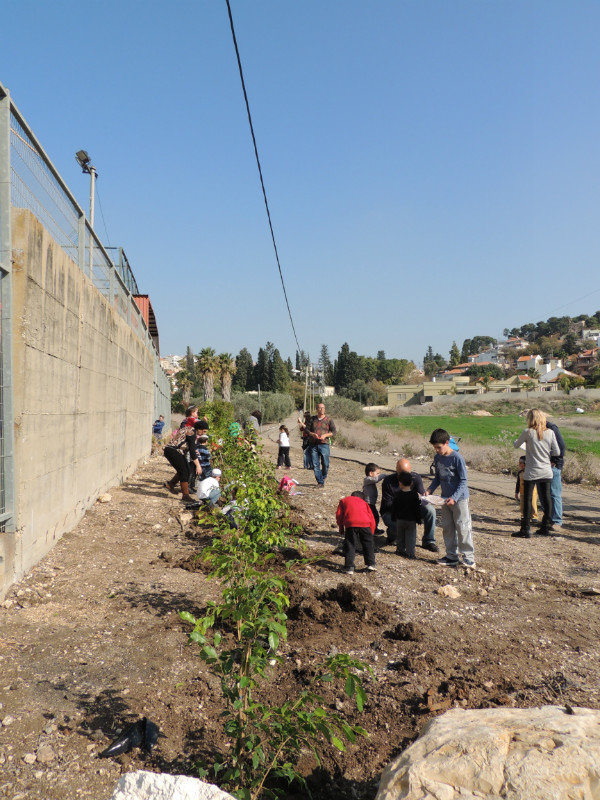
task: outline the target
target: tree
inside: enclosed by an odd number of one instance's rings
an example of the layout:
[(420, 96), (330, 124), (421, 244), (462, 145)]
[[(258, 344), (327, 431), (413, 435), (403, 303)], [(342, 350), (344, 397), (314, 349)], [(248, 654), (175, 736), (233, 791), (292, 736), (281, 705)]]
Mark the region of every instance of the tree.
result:
[(564, 338), (562, 344), (562, 348), (566, 353), (568, 355), (576, 354), (579, 350), (579, 346), (577, 338), (574, 333), (570, 332)]
[(461, 361), (466, 364), (471, 353), (471, 339), (465, 339), (462, 346), (461, 355)]
[(195, 371), (195, 361), (192, 349), (190, 346), (187, 346), (186, 355), (186, 369), (192, 376)]
[(484, 351), (494, 345), (495, 345), (496, 341), (493, 337), (487, 336), (476, 336), (470, 340), (470, 355), (476, 355), (481, 352)]
[(339, 352), (336, 361), (334, 376), (334, 385), (336, 393), (340, 393), (341, 389), (349, 387), (353, 381), (361, 378), (360, 359), (356, 352), (350, 350), (348, 343), (344, 343)]
[(271, 390), (275, 392), (286, 393), (289, 386), (290, 380), (286, 365), (281, 356), (279, 351), (276, 347), (273, 352), (270, 364)]
[(218, 356), (221, 382), (221, 389), (222, 399), (227, 402), (231, 402), (231, 396), (232, 378), (236, 371), (236, 364), (231, 353), (223, 353)]
[(326, 385), (331, 385), (334, 379), (333, 372), (333, 366), (329, 354), (327, 345), (323, 344), (321, 347), (320, 358), (319, 356), (318, 366), (323, 375), (323, 378)]
[(186, 409), (190, 404), (191, 392), (193, 385), (190, 374), (187, 370), (181, 370), (177, 375), (177, 382), (182, 394), (182, 404)]
[(486, 393), (489, 391), (489, 387), (491, 383), (494, 379), (491, 375), (487, 374), (480, 379)]
[(296, 352), (296, 369), (301, 371), (305, 369), (310, 362), (310, 356), (302, 350)]
[(449, 366), (453, 367), (459, 364), (461, 355), (457, 345), (455, 341), (453, 341), (452, 346), (450, 350), (449, 357)]
[(267, 353), (265, 349), (261, 347), (258, 352), (257, 360), (253, 370), (254, 374), (254, 386), (259, 387), (263, 391), (267, 391), (271, 388), (268, 385), (270, 380), (269, 371), (269, 362)]
[(254, 389), (253, 360), (251, 354), (246, 348), (242, 348), (235, 360), (236, 368), (232, 383), (234, 389), (244, 392)]
[(431, 346), (429, 346), (424, 358), (424, 366), (423, 364), (424, 371), (427, 376), (433, 375), (445, 367), (447, 362), (439, 353), (434, 354)]
[(212, 402), (214, 399), (214, 380), (215, 376), (219, 371), (219, 360), (213, 348), (206, 347), (201, 350), (197, 357), (199, 370), (202, 377), (204, 400), (206, 402)]
[(466, 376), (479, 378), (488, 376), (492, 378), (501, 380), (505, 378), (505, 372), (501, 367), (495, 364), (482, 365), (478, 364), (473, 364), (466, 369), (465, 374)]

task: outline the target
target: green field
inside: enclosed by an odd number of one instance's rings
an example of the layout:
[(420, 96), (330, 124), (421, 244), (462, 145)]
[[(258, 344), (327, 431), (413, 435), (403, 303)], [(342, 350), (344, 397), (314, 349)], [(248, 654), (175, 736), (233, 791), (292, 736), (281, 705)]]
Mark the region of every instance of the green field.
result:
[[(478, 417), (470, 415), (460, 416), (423, 416), (380, 418), (370, 421), (377, 428), (388, 429), (400, 435), (404, 431), (422, 435), (428, 439), (432, 431), (437, 428), (444, 428), (453, 436), (458, 437), (467, 442), (486, 445), (495, 444), (499, 436), (507, 431), (516, 439), (526, 425), (524, 419), (515, 413), (511, 415), (496, 415), (489, 417)], [(600, 439), (595, 431), (570, 428), (568, 423), (561, 419), (559, 426), (568, 450), (574, 451), (580, 448), (587, 452), (600, 457)]]

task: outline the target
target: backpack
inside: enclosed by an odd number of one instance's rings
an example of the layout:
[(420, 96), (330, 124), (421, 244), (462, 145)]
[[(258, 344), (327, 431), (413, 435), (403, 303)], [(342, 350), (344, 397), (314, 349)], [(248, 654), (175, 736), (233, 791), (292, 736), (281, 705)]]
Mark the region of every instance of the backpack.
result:
[(296, 486), (298, 485), (298, 481), (289, 477), (286, 474), (281, 480), (279, 484), (278, 490), (281, 492), (286, 492), (293, 496), (296, 492)]

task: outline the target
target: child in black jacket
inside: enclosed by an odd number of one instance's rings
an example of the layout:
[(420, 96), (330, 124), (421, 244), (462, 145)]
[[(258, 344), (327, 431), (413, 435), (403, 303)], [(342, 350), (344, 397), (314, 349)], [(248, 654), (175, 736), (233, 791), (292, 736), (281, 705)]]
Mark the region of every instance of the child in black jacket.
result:
[(396, 554), (411, 559), (415, 559), (417, 528), (417, 524), (422, 522), (422, 515), (421, 502), (418, 492), (413, 487), (411, 490), (412, 476), (409, 472), (401, 472), (399, 476), (400, 491), (394, 496), (391, 511), (391, 517), (396, 527)]

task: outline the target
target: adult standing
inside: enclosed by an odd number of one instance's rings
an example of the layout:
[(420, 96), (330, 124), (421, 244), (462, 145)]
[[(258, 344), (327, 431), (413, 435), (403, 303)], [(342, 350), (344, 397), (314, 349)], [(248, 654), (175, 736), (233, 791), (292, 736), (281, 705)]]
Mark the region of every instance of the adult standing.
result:
[(563, 522), (562, 489), (562, 471), (564, 464), (564, 457), (566, 448), (564, 440), (558, 426), (554, 423), (546, 419), (546, 427), (554, 432), (560, 452), (559, 456), (551, 456), (550, 460), (553, 476), (550, 488), (552, 503), (552, 513), (550, 527), (551, 531), (554, 525), (562, 526)]
[(164, 416), (160, 415), (158, 419), (153, 423), (152, 434), (161, 437), (165, 423)]
[(303, 461), (303, 469), (312, 469), (312, 464), (310, 456), (310, 439), (308, 431), (308, 426), (310, 421), (311, 415), (309, 411), (304, 411), (304, 419), (300, 418), (298, 419), (298, 423), (302, 439)]
[(537, 487), (539, 497), (544, 510), (542, 521), (537, 533), (541, 535), (553, 535), (551, 530), (552, 506), (551, 485), (553, 474), (550, 458), (560, 456), (560, 451), (554, 431), (547, 427), (545, 413), (539, 409), (531, 409), (527, 415), (527, 427), (514, 443), (514, 447), (518, 448), (525, 443), (526, 459), (524, 475), (523, 506), (525, 515), (521, 518), (520, 531), (512, 533), (512, 537), (531, 538), (530, 523), (532, 512), (531, 504), (533, 487)]
[(315, 477), (319, 487), (323, 487), (329, 470), (330, 450), (330, 438), (336, 434), (336, 428), (333, 420), (328, 417), (325, 412), (325, 404), (319, 403), (316, 408), (317, 414), (311, 417), (306, 428), (308, 432), (310, 456)]
[[(396, 540), (396, 526), (391, 517), (392, 504), (395, 496), (400, 490), (399, 474), (403, 472), (410, 473), (412, 478), (411, 487), (417, 490), (420, 495), (424, 495), (425, 491), (422, 477), (411, 469), (411, 462), (407, 459), (399, 459), (396, 465), (396, 471), (385, 477), (382, 484), (382, 493), (380, 509), (381, 516), (387, 528), (387, 544), (394, 544)], [(421, 547), (432, 552), (439, 552), (439, 548), (435, 541), (436, 510), (432, 503), (425, 503), (422, 509), (424, 528)]]

